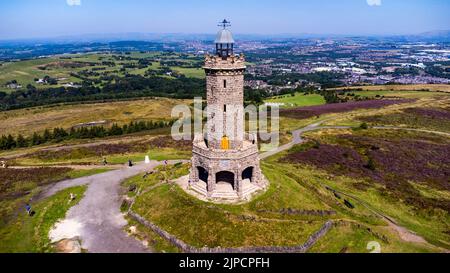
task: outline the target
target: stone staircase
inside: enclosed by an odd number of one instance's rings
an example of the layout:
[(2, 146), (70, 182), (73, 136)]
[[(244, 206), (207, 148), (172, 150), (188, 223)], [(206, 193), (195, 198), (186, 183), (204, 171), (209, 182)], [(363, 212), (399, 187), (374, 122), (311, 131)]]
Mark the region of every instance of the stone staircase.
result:
[[(210, 198), (214, 199), (227, 200), (238, 200), (239, 198), (238, 194), (232, 189), (231, 185), (227, 186), (228, 185), (217, 185), (217, 187)], [(249, 196), (262, 189), (257, 185), (252, 183), (248, 180), (244, 180), (242, 186), (243, 187), (242, 192), (243, 196)], [(206, 184), (202, 183), (195, 183), (197, 184), (191, 185), (191, 189), (200, 194), (207, 197), (207, 191)]]
[(221, 191), (215, 190), (217, 191), (214, 191), (211, 197), (211, 198), (215, 199), (228, 200), (235, 200), (239, 199), (239, 198), (238, 194), (234, 191)]
[(248, 183), (243, 183), (243, 187), (242, 192), (243, 196), (249, 196), (260, 190), (261, 190), (261, 188), (255, 184), (254, 184), (249, 181)]
[(196, 183), (190, 186), (192, 190), (193, 190), (198, 193), (204, 196), (207, 196), (207, 191), (206, 184), (200, 183)]

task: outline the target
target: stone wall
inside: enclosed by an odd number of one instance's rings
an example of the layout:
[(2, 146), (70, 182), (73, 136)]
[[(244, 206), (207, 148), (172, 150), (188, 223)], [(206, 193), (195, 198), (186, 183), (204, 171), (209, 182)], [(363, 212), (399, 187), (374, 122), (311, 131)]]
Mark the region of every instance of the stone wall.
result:
[(149, 228), (162, 237), (170, 242), (181, 250), (186, 253), (305, 253), (322, 237), (334, 226), (333, 221), (328, 221), (316, 232), (309, 237), (305, 243), (297, 246), (289, 247), (279, 247), (275, 246), (259, 247), (226, 248), (210, 248), (206, 247), (202, 248), (197, 248), (188, 244), (162, 229), (134, 212), (130, 211), (128, 215), (141, 224)]

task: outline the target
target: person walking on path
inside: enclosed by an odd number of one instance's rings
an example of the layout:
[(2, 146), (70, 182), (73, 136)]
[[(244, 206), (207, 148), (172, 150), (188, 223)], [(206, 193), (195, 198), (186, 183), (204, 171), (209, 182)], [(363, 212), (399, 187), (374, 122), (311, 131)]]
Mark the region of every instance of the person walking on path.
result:
[(31, 216), (32, 216), (32, 209), (30, 204), (28, 202), (25, 207), (28, 215)]

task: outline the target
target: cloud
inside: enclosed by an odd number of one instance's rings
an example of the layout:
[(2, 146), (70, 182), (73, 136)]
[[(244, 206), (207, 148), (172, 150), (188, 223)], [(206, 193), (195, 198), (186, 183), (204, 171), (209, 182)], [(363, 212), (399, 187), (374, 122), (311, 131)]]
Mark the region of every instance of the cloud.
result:
[(70, 6), (81, 6), (81, 0), (66, 0), (67, 4)]
[(382, 4), (382, 0), (367, 0), (367, 4), (370, 6), (381, 6)]

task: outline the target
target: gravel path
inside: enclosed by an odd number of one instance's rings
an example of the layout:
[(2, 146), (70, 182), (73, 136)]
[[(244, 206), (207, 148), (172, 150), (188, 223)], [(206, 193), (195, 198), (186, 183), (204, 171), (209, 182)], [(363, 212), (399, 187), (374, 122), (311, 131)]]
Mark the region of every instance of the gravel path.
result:
[(290, 143), (280, 146), (279, 147), (275, 149), (261, 154), (260, 157), (261, 159), (265, 159), (269, 157), (290, 149), (294, 146), (300, 144), (304, 142), (302, 135), (307, 132), (326, 129), (348, 129), (352, 127), (344, 126), (322, 126), (320, 125), (329, 120), (325, 120), (323, 121), (309, 125), (301, 129), (292, 132), (293, 138), (293, 139)]
[(64, 189), (75, 186), (84, 185), (89, 185), (84, 197), (78, 204), (69, 210), (65, 219), (61, 222), (51, 231), (50, 236), (53, 241), (58, 241), (62, 239), (71, 239), (77, 237), (81, 240), (83, 249), (87, 249), (90, 253), (136, 253), (149, 252), (149, 250), (138, 241), (132, 237), (127, 236), (123, 229), (127, 222), (120, 210), (121, 201), (120, 190), (120, 183), (124, 180), (143, 172), (151, 170), (161, 163), (156, 162), (152, 162), (149, 164), (138, 164), (131, 168), (127, 167), (109, 172), (88, 177), (60, 182), (45, 190), (41, 197), (42, 198), (48, 197)]

